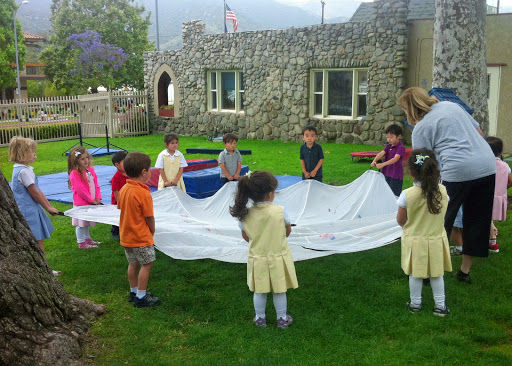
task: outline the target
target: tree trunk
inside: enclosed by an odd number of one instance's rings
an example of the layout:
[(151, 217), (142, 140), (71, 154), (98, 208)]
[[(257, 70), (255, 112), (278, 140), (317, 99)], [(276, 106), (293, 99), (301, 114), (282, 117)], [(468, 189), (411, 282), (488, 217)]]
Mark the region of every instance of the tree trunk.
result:
[(105, 311), (104, 305), (96, 305), (87, 300), (71, 296), (65, 291), (61, 283), (54, 277), (25, 220), (18, 208), (11, 190), (2, 172), (0, 171), (0, 345), (0, 365), (78, 365), (81, 352), (81, 340), (90, 327), (88, 318), (100, 315)]
[(486, 0), (435, 0), (434, 47), (433, 87), (451, 88), (474, 112), (473, 117), (479, 122), (484, 133), (488, 132), (487, 79), (486, 48)]

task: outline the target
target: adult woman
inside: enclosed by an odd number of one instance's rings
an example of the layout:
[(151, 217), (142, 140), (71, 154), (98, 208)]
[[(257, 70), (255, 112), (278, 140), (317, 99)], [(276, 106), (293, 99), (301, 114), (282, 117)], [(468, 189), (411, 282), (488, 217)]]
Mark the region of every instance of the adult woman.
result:
[(496, 168), (495, 159), (491, 149), (482, 136), (483, 135), (478, 123), (462, 108), (457, 104), (449, 102), (440, 102), (436, 99), (429, 96), (423, 89), (416, 87), (408, 88), (399, 98), (398, 102), (407, 115), (408, 122), (415, 127), (412, 136), (413, 149), (426, 148), (434, 151), (438, 157), (441, 168), (441, 180), (446, 187), (450, 199), (445, 218), (445, 229), (449, 237), (459, 206), (464, 205), (463, 226), (463, 258), (461, 268), (456, 276), (461, 282), (471, 283), (469, 273), (474, 257), (488, 257), (488, 235), (491, 225)]

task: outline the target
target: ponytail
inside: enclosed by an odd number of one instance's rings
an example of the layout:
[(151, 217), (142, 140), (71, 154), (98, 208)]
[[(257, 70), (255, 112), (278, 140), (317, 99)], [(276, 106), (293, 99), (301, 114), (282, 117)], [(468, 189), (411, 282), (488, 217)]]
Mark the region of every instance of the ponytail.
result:
[(440, 173), (434, 151), (423, 148), (413, 150), (410, 155), (408, 161), (409, 170), (415, 181), (421, 182), (422, 197), (426, 199), (428, 209), (431, 214), (438, 214), (441, 212), (442, 204), (442, 195), (439, 187), (440, 177)]
[(232, 216), (237, 218), (241, 221), (243, 221), (249, 212), (247, 205), (250, 198), (254, 202), (262, 202), (269, 193), (273, 192), (277, 189), (278, 183), (277, 179), (269, 171), (255, 171), (249, 176), (244, 176), (239, 179), (234, 205), (229, 209)]

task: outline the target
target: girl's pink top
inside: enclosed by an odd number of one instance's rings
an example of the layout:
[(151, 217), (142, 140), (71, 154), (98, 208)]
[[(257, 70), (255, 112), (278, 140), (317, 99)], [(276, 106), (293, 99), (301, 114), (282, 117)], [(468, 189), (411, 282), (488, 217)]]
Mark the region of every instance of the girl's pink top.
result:
[(83, 178), (80, 177), (80, 173), (76, 170), (71, 170), (69, 177), (72, 186), (73, 196), (73, 205), (78, 206), (89, 205), (93, 202), (95, 198), (102, 199), (100, 188), (98, 182), (97, 176), (95, 172), (93, 167), (87, 167), (93, 177), (95, 189), (95, 197), (92, 197), (91, 192), (88, 181), (87, 182), (86, 172), (83, 172)]
[(493, 220), (504, 221), (506, 220), (507, 204), (507, 187), (509, 171), (509, 167), (508, 164), (500, 159), (496, 159), (497, 171), (496, 175), (495, 188), (494, 200), (493, 211)]

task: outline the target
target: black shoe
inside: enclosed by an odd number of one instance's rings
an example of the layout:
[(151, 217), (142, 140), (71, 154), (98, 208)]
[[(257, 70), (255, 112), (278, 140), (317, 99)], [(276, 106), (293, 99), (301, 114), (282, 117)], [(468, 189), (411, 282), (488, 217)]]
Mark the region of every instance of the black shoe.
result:
[(147, 293), (144, 298), (140, 299), (136, 297), (135, 297), (133, 302), (133, 306), (137, 308), (149, 307), (156, 306), (160, 305), (161, 301), (158, 297), (154, 297), (151, 293)]
[(128, 301), (131, 302), (133, 302), (136, 296), (136, 293), (132, 292), (130, 292), (129, 295)]
[(455, 277), (460, 281), (469, 284), (471, 284), (471, 279), (469, 273), (468, 274), (464, 273), (460, 270), (456, 273)]
[(438, 308), (437, 307), (435, 308), (433, 313), (435, 316), (444, 317), (450, 314), (450, 311), (446, 305), (444, 309)]

